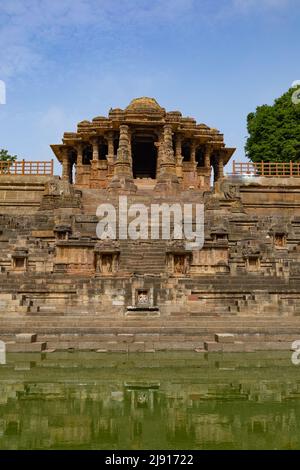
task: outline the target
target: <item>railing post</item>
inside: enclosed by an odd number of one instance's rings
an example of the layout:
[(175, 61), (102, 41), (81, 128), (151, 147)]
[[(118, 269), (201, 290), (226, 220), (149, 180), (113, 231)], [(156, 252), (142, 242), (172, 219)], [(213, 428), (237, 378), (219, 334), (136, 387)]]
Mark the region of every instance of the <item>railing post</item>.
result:
[(290, 176), (293, 176), (293, 163), (294, 162), (290, 161)]
[(54, 161), (55, 160), (51, 159), (51, 168), (50, 172), (51, 176), (53, 176), (54, 168)]
[(233, 160), (233, 174), (234, 176), (236, 171), (235, 166), (235, 160)]
[(25, 161), (23, 158), (22, 163), (21, 172), (23, 176), (25, 173)]

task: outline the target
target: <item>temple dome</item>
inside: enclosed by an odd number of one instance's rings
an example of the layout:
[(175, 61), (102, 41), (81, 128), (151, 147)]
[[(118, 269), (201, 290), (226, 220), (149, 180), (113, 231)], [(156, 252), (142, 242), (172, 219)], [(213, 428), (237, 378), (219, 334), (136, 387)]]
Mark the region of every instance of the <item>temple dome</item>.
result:
[(154, 98), (145, 97), (141, 97), (139, 98), (133, 99), (127, 107), (125, 111), (142, 113), (145, 112), (150, 113), (148, 112), (153, 112), (157, 113), (158, 112), (162, 113), (164, 111), (157, 102)]

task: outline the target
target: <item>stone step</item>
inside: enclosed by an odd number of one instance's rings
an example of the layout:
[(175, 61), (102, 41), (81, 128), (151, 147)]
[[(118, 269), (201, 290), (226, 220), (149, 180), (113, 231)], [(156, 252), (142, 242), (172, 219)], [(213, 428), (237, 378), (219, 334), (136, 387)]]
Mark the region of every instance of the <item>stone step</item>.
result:
[(235, 335), (234, 334), (224, 333), (218, 333), (216, 334), (215, 335), (215, 341), (218, 343), (234, 343), (235, 337)]
[(16, 334), (16, 342), (19, 343), (35, 343), (37, 340), (37, 334), (35, 333), (18, 333), (20, 334)]
[(22, 343), (18, 342), (9, 342), (7, 343), (6, 344), (6, 352), (40, 352), (44, 351), (47, 347), (47, 343), (42, 342), (38, 342), (30, 343), (26, 342)]
[(203, 316), (196, 319), (189, 317), (184, 317), (184, 326), (182, 323), (182, 317), (179, 318), (173, 317), (169, 320), (164, 317), (144, 317), (137, 319), (132, 318), (121, 315), (117, 318), (113, 320), (109, 317), (97, 315), (91, 318), (89, 315), (79, 315), (75, 316), (71, 315), (58, 316), (52, 317), (52, 312), (50, 315), (20, 316), (5, 316), (0, 317), (0, 328), (19, 325), (21, 327), (24, 325), (28, 326), (32, 325), (62, 327), (74, 326), (89, 327), (128, 327), (132, 326), (143, 327), (167, 327), (169, 328), (181, 326), (200, 328), (205, 327), (212, 327), (217, 329), (218, 327), (241, 328), (254, 328), (265, 327), (269, 328), (280, 327), (284, 328), (287, 327), (300, 328), (300, 317), (272, 317), (267, 320), (256, 317), (239, 317), (228, 315), (226, 318), (218, 316)]
[(205, 341), (204, 344), (204, 350), (208, 352), (245, 352), (268, 351), (280, 351), (278, 350), (291, 351), (292, 349), (292, 344), (290, 341), (286, 342), (275, 341), (253, 342), (248, 343), (240, 341), (236, 341), (232, 343), (224, 343)]
[(161, 351), (165, 351), (169, 350), (180, 351), (180, 350), (191, 351), (197, 348), (203, 349), (204, 342), (199, 340), (197, 341), (188, 341), (180, 342), (168, 340), (170, 341), (136, 341), (131, 343), (114, 341), (107, 342), (103, 341), (54, 341), (56, 340), (47, 342), (47, 347), (51, 349), (62, 350), (72, 349), (79, 350), (98, 350), (110, 352), (145, 352), (146, 350)]

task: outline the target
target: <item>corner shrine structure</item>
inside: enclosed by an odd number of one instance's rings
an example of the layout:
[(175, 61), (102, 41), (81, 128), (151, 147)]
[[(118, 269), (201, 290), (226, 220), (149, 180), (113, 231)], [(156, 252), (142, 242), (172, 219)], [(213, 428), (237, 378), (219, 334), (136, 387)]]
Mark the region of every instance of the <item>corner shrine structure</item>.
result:
[[(152, 98), (133, 99), (125, 110), (111, 109), (108, 116), (80, 122), (75, 133), (65, 133), (61, 144), (50, 146), (62, 166), (62, 177), (53, 176), (53, 162), (20, 162), (0, 164), (0, 339), (6, 341), (8, 350), (77, 349), (112, 351), (204, 350), (209, 351), (251, 351), (267, 349), (290, 349), (292, 341), (300, 338), (300, 172), (298, 164), (234, 164), (233, 174), (224, 176), (224, 168), (236, 149), (226, 147), (220, 132), (183, 115), (178, 111), (167, 112)], [(205, 243), (201, 250), (189, 251), (182, 240), (99, 240), (96, 235), (97, 207), (102, 203), (110, 203), (118, 207), (119, 195), (127, 195), (129, 204), (190, 204), (203, 203), (205, 208)]]

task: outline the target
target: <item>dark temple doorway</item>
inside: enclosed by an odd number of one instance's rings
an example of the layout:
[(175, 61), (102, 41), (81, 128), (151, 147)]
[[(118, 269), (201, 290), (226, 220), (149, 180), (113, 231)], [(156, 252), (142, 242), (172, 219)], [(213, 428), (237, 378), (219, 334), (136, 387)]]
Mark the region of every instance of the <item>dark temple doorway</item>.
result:
[(153, 141), (140, 141), (138, 140), (133, 142), (132, 147), (133, 174), (133, 178), (149, 178), (156, 179), (156, 169), (157, 151)]

